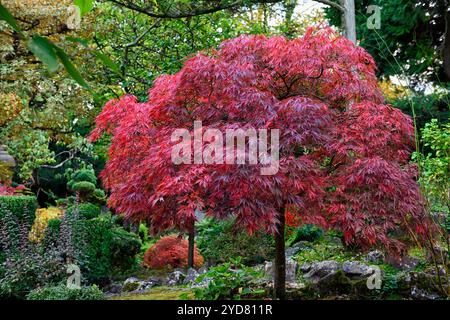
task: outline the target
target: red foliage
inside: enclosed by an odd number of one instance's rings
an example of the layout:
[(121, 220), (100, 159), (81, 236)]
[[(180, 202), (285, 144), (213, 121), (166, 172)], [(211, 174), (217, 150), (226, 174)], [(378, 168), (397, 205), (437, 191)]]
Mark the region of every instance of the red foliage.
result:
[[(109, 160), (102, 174), (103, 184), (112, 192), (108, 204), (130, 219), (149, 221), (155, 232), (174, 227), (184, 230), (195, 217), (195, 208), (217, 217), (235, 216), (238, 223), (246, 226), (251, 231), (264, 228), (269, 232), (274, 232), (278, 213), (282, 208), (289, 208), (304, 223), (313, 223), (343, 229), (347, 243), (357, 243), (364, 246), (380, 245), (399, 250), (402, 245), (389, 238), (390, 232), (399, 229), (424, 232), (426, 224), (417, 186), (407, 165), (413, 139), (411, 118), (385, 104), (377, 83), (374, 61), (368, 53), (345, 38), (336, 36), (331, 29), (317, 30), (310, 29), (303, 38), (288, 40), (282, 37), (243, 36), (224, 42), (219, 49), (208, 55), (201, 53), (187, 61), (179, 73), (159, 77), (149, 92), (148, 102), (139, 103), (131, 95), (109, 102), (98, 118), (91, 139), (96, 140), (105, 132), (112, 135)], [(272, 176), (260, 176), (260, 165), (174, 165), (171, 160), (171, 133), (178, 128), (192, 129), (194, 120), (201, 120), (204, 128), (216, 128), (223, 132), (228, 128), (264, 128), (280, 130), (280, 164), (278, 173)]]
[(22, 185), (16, 186), (18, 187), (13, 187), (6, 185), (0, 183), (0, 196), (7, 196), (16, 195), (20, 193), (21, 191), (25, 189), (26, 188)]
[[(188, 241), (176, 236), (164, 236), (145, 252), (143, 265), (153, 269), (162, 269), (169, 266), (174, 268), (187, 267), (188, 261)], [(195, 246), (194, 251), (194, 266), (199, 269), (205, 261)]]

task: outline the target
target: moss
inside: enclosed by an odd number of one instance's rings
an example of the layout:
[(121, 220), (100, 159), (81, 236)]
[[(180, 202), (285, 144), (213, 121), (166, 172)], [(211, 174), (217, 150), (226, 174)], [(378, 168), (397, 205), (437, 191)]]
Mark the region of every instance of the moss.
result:
[(186, 298), (190, 300), (194, 297), (193, 293), (187, 288), (179, 287), (167, 287), (161, 286), (163, 287), (155, 287), (144, 293), (129, 294), (111, 297), (111, 300), (180, 300)]

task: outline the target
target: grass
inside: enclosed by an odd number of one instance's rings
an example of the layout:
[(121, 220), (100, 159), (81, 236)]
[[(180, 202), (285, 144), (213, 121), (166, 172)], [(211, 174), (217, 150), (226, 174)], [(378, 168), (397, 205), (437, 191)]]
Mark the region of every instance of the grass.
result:
[(188, 288), (178, 287), (168, 287), (162, 286), (160, 287), (156, 287), (149, 290), (143, 293), (133, 293), (116, 296), (111, 297), (110, 300), (180, 300), (182, 295), (185, 295), (190, 300), (194, 299), (194, 294)]

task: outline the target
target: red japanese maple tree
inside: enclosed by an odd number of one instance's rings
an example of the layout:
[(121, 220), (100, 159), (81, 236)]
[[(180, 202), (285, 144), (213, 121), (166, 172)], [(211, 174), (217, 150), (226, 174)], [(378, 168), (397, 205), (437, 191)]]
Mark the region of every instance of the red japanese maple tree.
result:
[[(303, 38), (288, 40), (282, 37), (243, 36), (224, 42), (218, 50), (200, 54), (188, 60), (178, 73), (159, 77), (149, 92), (147, 101), (141, 103), (131, 95), (109, 102), (96, 120), (97, 126), (90, 136), (93, 141), (106, 132), (112, 136), (108, 162), (101, 176), (104, 184), (112, 193), (108, 204), (131, 220), (148, 220), (154, 232), (174, 227), (193, 233), (196, 208), (216, 217), (233, 216), (251, 232), (263, 228), (274, 234), (276, 247), (275, 270), (275, 294), (282, 299), (285, 293), (285, 266), (284, 239), (285, 211), (296, 214), (301, 222), (335, 227), (343, 231), (346, 243), (356, 243), (366, 247), (380, 245), (401, 251), (403, 245), (389, 236), (395, 230), (411, 230), (419, 236), (425, 232), (418, 188), (407, 162), (413, 142), (413, 130), (411, 119), (397, 110), (383, 104), (383, 98), (377, 84), (374, 61), (366, 51), (328, 29), (317, 30), (309, 29)], [(203, 164), (174, 164), (171, 160), (172, 143), (171, 134), (178, 128), (192, 129), (195, 120), (201, 120), (204, 129), (213, 128), (222, 131), (232, 128), (263, 128), (280, 130), (279, 169), (275, 175), (260, 175), (261, 165)]]

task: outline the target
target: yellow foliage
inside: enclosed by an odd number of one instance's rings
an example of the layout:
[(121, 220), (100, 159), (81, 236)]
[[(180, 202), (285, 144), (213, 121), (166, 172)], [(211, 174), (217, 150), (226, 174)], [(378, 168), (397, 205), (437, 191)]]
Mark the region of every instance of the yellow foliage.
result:
[(57, 219), (62, 217), (64, 213), (62, 210), (56, 207), (48, 207), (50, 208), (37, 209), (36, 213), (36, 217), (34, 223), (30, 232), (29, 237), (30, 241), (37, 243), (41, 242), (43, 240), (49, 221), (53, 219)]
[(403, 86), (394, 84), (390, 81), (389, 80), (379, 81), (379, 85), (382, 91), (383, 95), (388, 102), (407, 96), (409, 92), (409, 89)]

